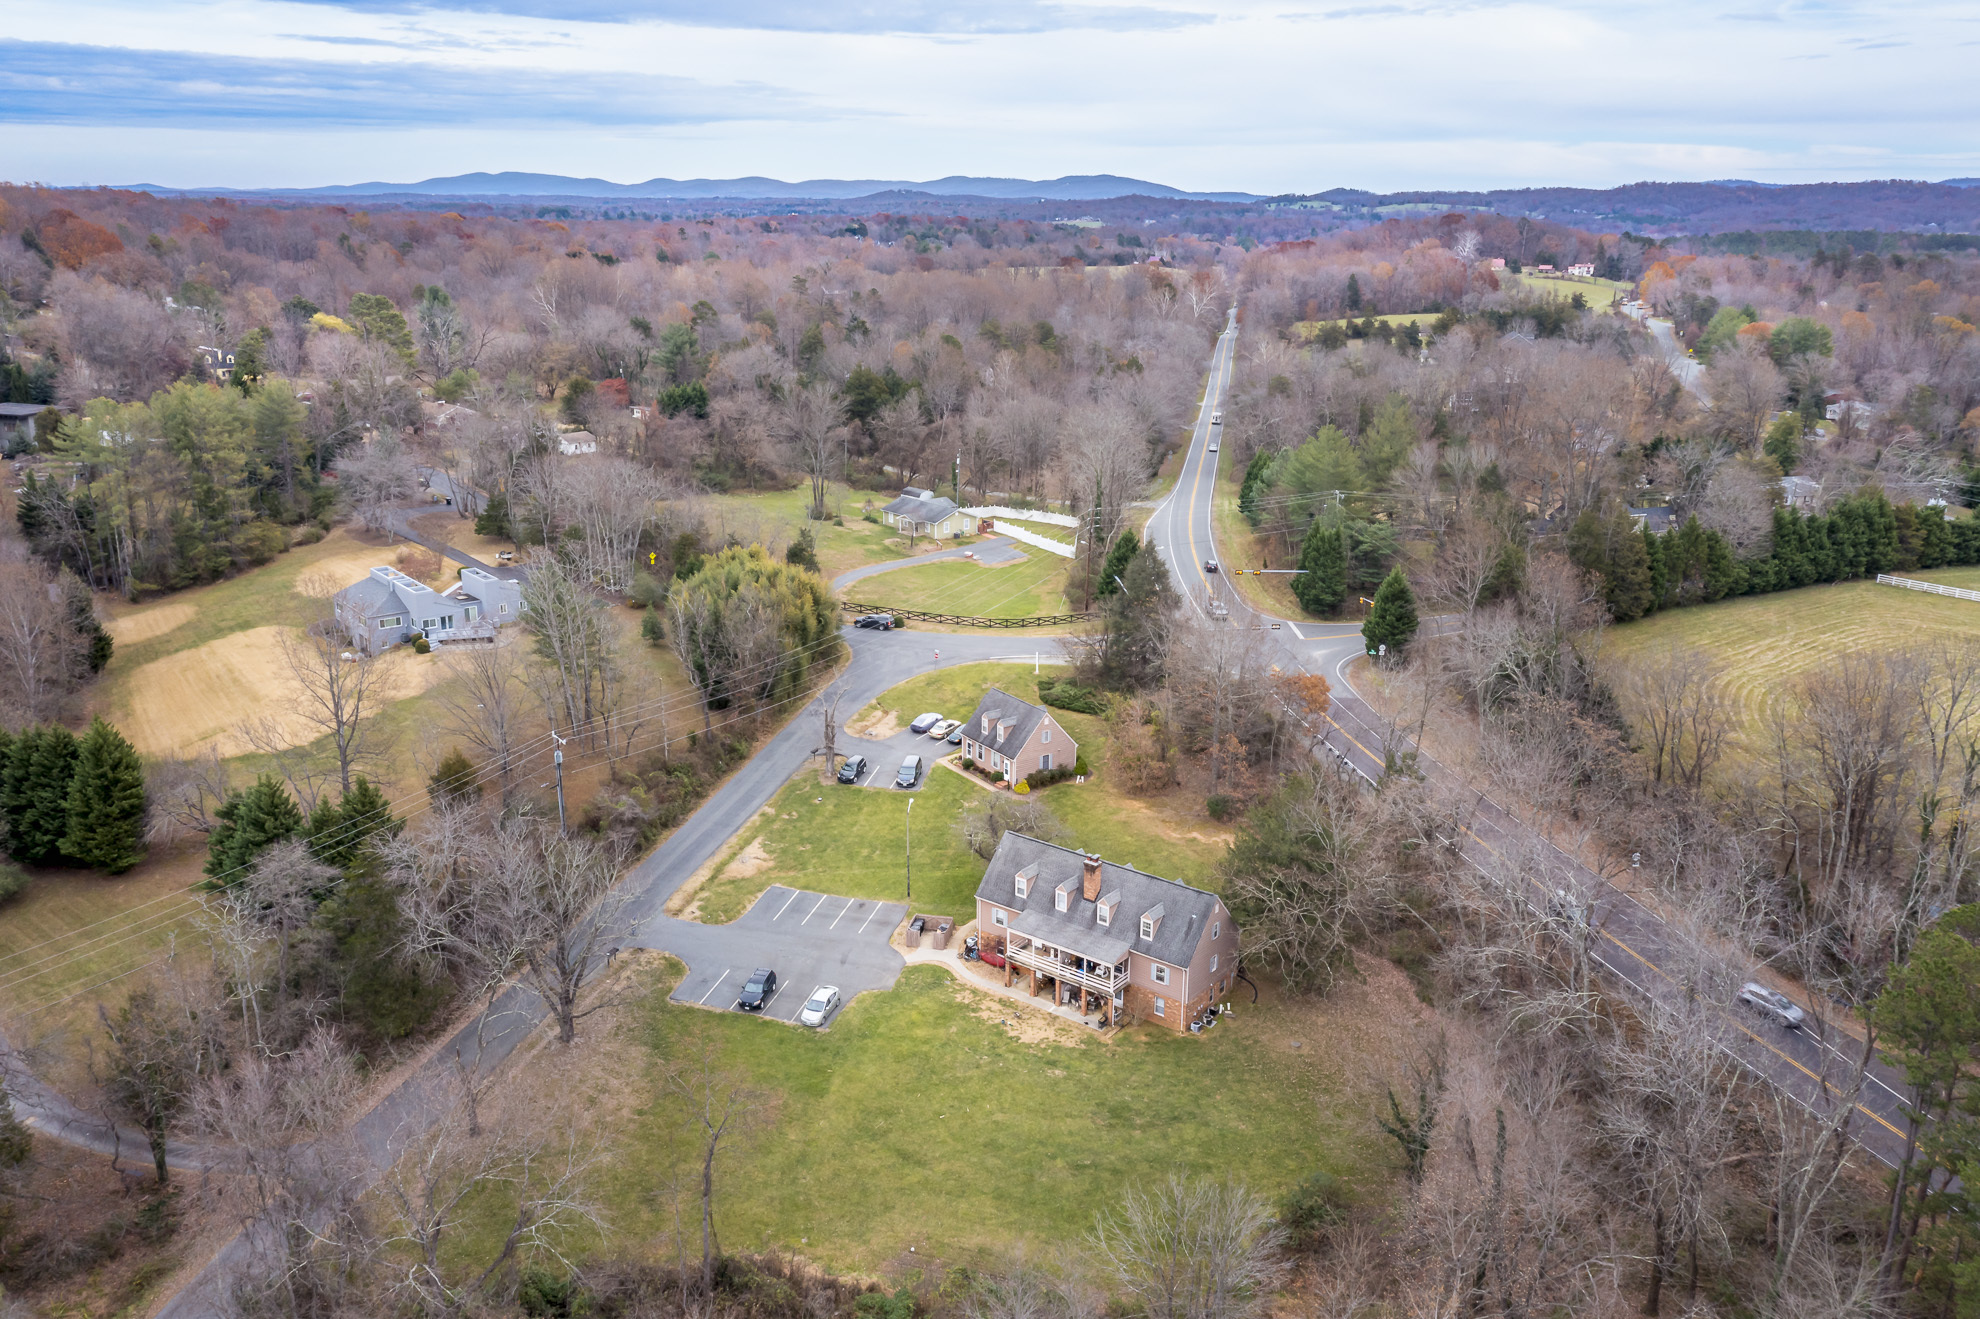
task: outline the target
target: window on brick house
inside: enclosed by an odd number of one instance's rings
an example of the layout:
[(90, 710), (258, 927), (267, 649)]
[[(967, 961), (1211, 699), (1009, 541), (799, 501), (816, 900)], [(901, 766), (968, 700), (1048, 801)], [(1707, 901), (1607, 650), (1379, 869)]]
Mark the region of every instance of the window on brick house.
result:
[(1166, 999), (1160, 996), (1156, 996), (1153, 1001), (1154, 1007), (1154, 1015), (1158, 1017), (1166, 1017)]

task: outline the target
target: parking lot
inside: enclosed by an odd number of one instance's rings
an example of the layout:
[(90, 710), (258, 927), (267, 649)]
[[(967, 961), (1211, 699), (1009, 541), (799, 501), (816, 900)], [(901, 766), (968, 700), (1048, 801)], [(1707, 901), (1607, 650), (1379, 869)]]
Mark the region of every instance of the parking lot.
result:
[(904, 730), (884, 739), (871, 740), (848, 734), (841, 735), (837, 746), (841, 756), (864, 755), (870, 764), (858, 781), (858, 786), (880, 789), (893, 789), (896, 774), (907, 755), (920, 755), (923, 760), (922, 783), (935, 761), (959, 749), (947, 742)]
[(839, 897), (774, 884), (741, 918), (728, 925), (712, 926), (670, 919), (649, 931), (644, 943), (676, 954), (689, 964), (689, 972), (673, 993), (673, 1001), (723, 1009), (732, 1007), (752, 969), (767, 966), (776, 971), (780, 984), (762, 1014), (780, 1021), (792, 1021), (818, 985), (837, 985), (846, 1003), (864, 991), (891, 988), (905, 962), (888, 941), (907, 913), (903, 904)]

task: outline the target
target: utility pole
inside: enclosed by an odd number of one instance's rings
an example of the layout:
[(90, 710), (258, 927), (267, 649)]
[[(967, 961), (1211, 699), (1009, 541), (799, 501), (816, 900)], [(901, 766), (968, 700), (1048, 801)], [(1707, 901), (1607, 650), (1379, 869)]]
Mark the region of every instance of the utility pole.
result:
[(910, 906), (912, 901), (911, 880), (911, 818), (912, 808), (915, 798), (909, 797), (906, 815), (906, 896)]
[(563, 745), (569, 740), (552, 732), (551, 734), (557, 744), (553, 757), (556, 773), (556, 786), (559, 815), (560, 834), (567, 834), (566, 812), (563, 773), (564, 759)]

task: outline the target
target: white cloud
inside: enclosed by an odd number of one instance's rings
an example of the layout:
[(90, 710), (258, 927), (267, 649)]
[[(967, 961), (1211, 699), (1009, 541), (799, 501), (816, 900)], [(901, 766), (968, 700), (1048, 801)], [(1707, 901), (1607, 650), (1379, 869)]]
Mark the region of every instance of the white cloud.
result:
[[(74, 44), (77, 32), (114, 33), (135, 66), (182, 70), (214, 56), (216, 90), (196, 133), (165, 126), (169, 105), (82, 88), (62, 126), (0, 62), (1, 174), (68, 182), (140, 179), (185, 185), (284, 186), (510, 169), (610, 177), (931, 177), (948, 174), (1128, 173), (1190, 188), (1260, 191), (1622, 183), (1648, 178), (1753, 177), (1771, 181), (1980, 173), (1966, 55), (1972, 11), (1947, 5), (1871, 10), (1842, 5), (1762, 5), (1733, 16), (1697, 4), (1620, 7), (1576, 0), (1435, 5), (1238, 3), (1036, 4), (1020, 9), (1048, 31), (888, 33), (885, 4), (805, 6), (820, 31), (789, 31), (790, 5), (695, 12), (754, 15), (754, 27), (677, 21), (684, 10), (600, 1), (585, 13), (658, 15), (614, 22), (531, 17), (536, 0), (475, 0), (513, 12), (475, 12), (366, 0), (367, 10), (269, 0), (13, 1), (13, 38)], [(317, 66), (327, 88), (373, 85), (361, 66), (385, 74), (360, 127), (333, 128), (268, 92), (266, 82)], [(558, 89), (541, 104), (581, 130), (530, 126), (531, 87)], [(389, 95), (390, 77), (419, 84), (402, 97)], [(228, 117), (230, 87), (243, 113)], [(1079, 17), (1106, 8), (1106, 24)]]

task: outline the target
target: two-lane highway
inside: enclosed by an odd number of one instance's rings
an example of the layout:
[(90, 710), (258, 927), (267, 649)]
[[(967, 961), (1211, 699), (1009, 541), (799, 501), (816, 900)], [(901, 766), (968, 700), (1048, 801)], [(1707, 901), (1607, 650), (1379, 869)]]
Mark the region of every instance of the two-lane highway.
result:
[[(1158, 504), (1144, 535), (1164, 553), (1178, 589), (1203, 617), (1267, 637), (1279, 665), (1324, 675), (1334, 692), (1324, 745), (1340, 761), (1373, 783), (1389, 768), (1385, 750), (1406, 751), (1406, 739), (1389, 749), (1384, 721), (1355, 691), (1348, 671), (1365, 653), (1358, 625), (1280, 619), (1252, 608), (1226, 580), (1233, 570), (1251, 565), (1227, 562), (1216, 545), (1212, 516), (1215, 504), (1222, 427), (1212, 421), (1225, 407), (1238, 335), (1235, 309), (1214, 350), (1202, 405), (1174, 490)], [(1676, 999), (1699, 990), (1683, 971), (1685, 942), (1660, 914), (1577, 860), (1420, 750), (1413, 765), (1425, 779), (1472, 804), (1451, 846), (1485, 876), (1521, 883), (1534, 907), (1543, 910), (1556, 890), (1584, 895), (1592, 956), (1615, 980), (1642, 994)], [(1721, 1037), (1740, 1060), (1816, 1111), (1831, 1112), (1836, 1102), (1852, 1101), (1850, 1132), (1864, 1148), (1889, 1165), (1903, 1157), (1906, 1125), (1903, 1079), (1879, 1059), (1850, 1096), (1862, 1043), (1811, 1009), (1809, 1028), (1794, 1030), (1735, 1011), (1725, 1016)], [(1205, 561), (1217, 561), (1219, 572), (1206, 572)]]

